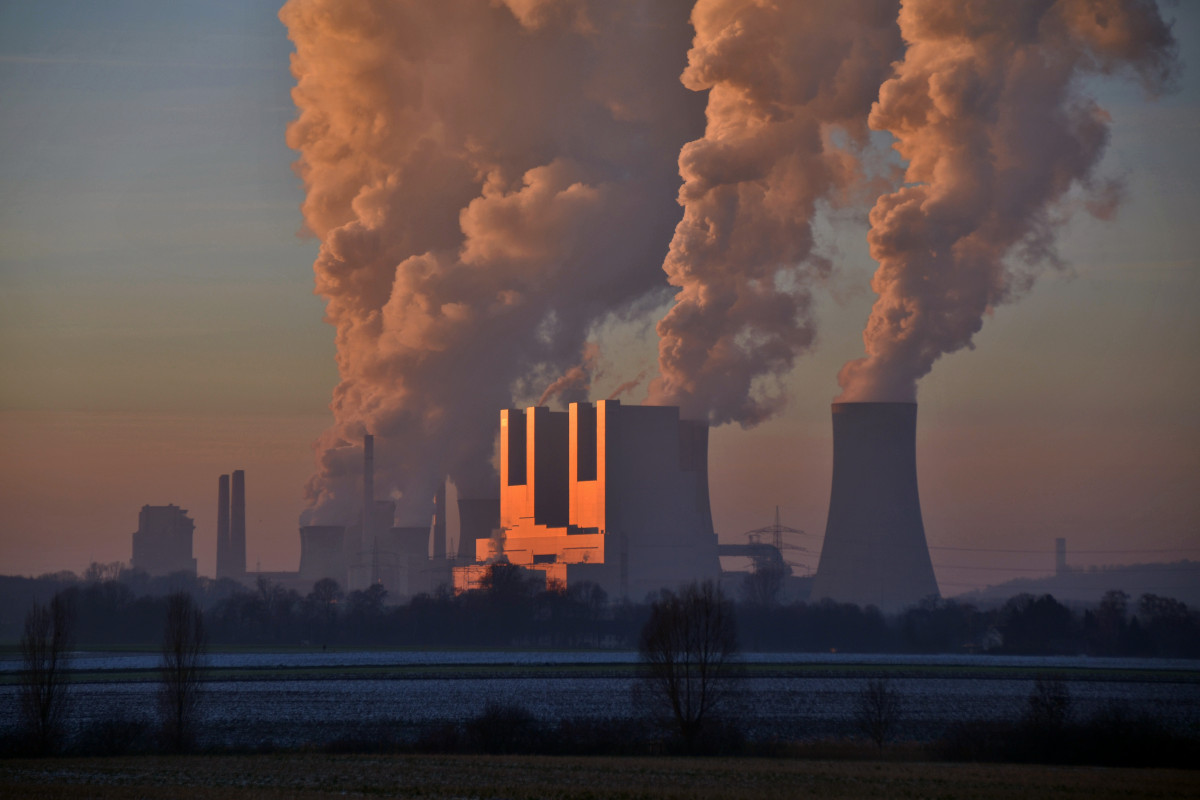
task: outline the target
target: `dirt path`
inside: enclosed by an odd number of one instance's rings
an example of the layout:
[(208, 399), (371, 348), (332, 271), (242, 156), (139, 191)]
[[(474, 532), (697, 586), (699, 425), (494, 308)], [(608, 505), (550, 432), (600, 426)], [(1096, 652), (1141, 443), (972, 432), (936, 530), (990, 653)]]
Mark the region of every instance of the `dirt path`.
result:
[(798, 761), (791, 760), (728, 759), (433, 756), (340, 756), (317, 754), (157, 757), (0, 761), (0, 798), (265, 798), (386, 797), (409, 798), (559, 798), (569, 800), (600, 798), (883, 798), (1033, 798), (1200, 798), (1200, 771), (1116, 769), (1003, 765)]

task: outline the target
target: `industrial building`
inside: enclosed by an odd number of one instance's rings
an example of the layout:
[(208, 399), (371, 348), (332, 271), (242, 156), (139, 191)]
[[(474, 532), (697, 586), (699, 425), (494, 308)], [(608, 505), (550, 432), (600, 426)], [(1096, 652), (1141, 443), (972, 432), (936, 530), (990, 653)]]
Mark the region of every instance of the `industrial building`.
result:
[(540, 407), (501, 410), (499, 526), (489, 538), (475, 538), (475, 564), (456, 566), (453, 571), (456, 592), (478, 587), (488, 565), (503, 560), (543, 574), (546, 581), (566, 586), (580, 580), (595, 582), (612, 596), (640, 600), (648, 593), (697, 579), (718, 577), (717, 538), (712, 525), (707, 476), (708, 423), (681, 419), (677, 407), (625, 406), (613, 399), (595, 403), (572, 403), (566, 413)]
[(891, 613), (938, 594), (921, 515), (916, 468), (916, 403), (888, 402), (834, 403), (832, 409), (834, 446), (833, 476), (827, 525), (818, 568), (812, 585), (811, 598), (874, 606)]
[(612, 596), (639, 600), (657, 589), (720, 575), (709, 501), (707, 469), (708, 423), (681, 419), (677, 407), (624, 406), (613, 400), (572, 404), (565, 413), (541, 407), (501, 410), (499, 498), (458, 498), (460, 530), (457, 552), (448, 553), (446, 533), (446, 494), (443, 486), (431, 500), (429, 525), (396, 527), (394, 503), (375, 500), (374, 471), (375, 445), (373, 436), (363, 437), (363, 507), (373, 512), (345, 525), (301, 527), (301, 561), (297, 578), (308, 585), (329, 577), (350, 591), (381, 583), (395, 599), (432, 591), (452, 581), (457, 592), (477, 588), (491, 563), (503, 561), (528, 568), (547, 582), (565, 586), (581, 580), (595, 582)]
[[(640, 601), (651, 593), (695, 580), (721, 578), (720, 557), (751, 558), (756, 573), (764, 571), (788, 583), (783, 594), (875, 606), (890, 613), (939, 593), (923, 528), (917, 483), (915, 446), (917, 407), (915, 403), (833, 403), (834, 464), (828, 521), (816, 576), (792, 579), (783, 555), (782, 524), (749, 533), (749, 543), (718, 545), (710, 508), (708, 476), (708, 423), (680, 418), (678, 407), (623, 405), (618, 400), (572, 403), (566, 412), (540, 406), (500, 411), (498, 498), (458, 498), (460, 532), (455, 553), (447, 547), (445, 484), (430, 499), (428, 524), (406, 527), (395, 525), (395, 503), (375, 500), (375, 437), (366, 434), (363, 445), (362, 513), (343, 524), (302, 526), (300, 566), (296, 573), (273, 573), (270, 578), (303, 592), (327, 577), (349, 592), (381, 584), (395, 601), (450, 585), (459, 592), (478, 588), (492, 563), (509, 563), (523, 567), (550, 586), (589, 581), (601, 586), (611, 597)], [(218, 575), (245, 581), (257, 577), (245, 569), (245, 482), (241, 470), (220, 478), (218, 516)], [(188, 564), (193, 571), (188, 520)], [(740, 574), (727, 573), (726, 581), (741, 580)]]
[(139, 513), (138, 528), (132, 535), (132, 552), (131, 567), (145, 571), (151, 575), (165, 575), (182, 571), (195, 575), (197, 571), (197, 563), (193, 555), (194, 522), (187, 514), (186, 510), (172, 504), (165, 506), (144, 505)]
[[(382, 584), (393, 598), (409, 597), (424, 592), (431, 592), (450, 582), (450, 565), (447, 555), (446, 522), (446, 497), (444, 484), (430, 502), (430, 525), (403, 527), (395, 525), (395, 503), (375, 500), (375, 438), (368, 433), (363, 440), (363, 468), (362, 507), (372, 512), (344, 525), (315, 525), (300, 527), (301, 559), (296, 581), (310, 587), (318, 580), (330, 578), (349, 591), (364, 589), (374, 584)], [(498, 508), (497, 501), (467, 501), (459, 503), (464, 536), (468, 535), (471, 525), (486, 526), (485, 538), (495, 526), (495, 519), (486, 518), (487, 507)], [(472, 509), (465, 515), (461, 515), (464, 502)]]

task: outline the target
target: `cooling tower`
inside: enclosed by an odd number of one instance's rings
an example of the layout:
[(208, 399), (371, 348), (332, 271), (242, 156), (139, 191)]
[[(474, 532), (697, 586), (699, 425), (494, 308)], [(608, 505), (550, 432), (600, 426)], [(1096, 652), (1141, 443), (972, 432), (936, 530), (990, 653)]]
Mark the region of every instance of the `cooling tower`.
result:
[(874, 605), (885, 611), (896, 611), (938, 593), (923, 526), (918, 492), (915, 446), (917, 407), (916, 403), (866, 402), (862, 403), (836, 403), (832, 406), (834, 453), (832, 489), (825, 538), (811, 596), (815, 601), (824, 598), (866, 606)]

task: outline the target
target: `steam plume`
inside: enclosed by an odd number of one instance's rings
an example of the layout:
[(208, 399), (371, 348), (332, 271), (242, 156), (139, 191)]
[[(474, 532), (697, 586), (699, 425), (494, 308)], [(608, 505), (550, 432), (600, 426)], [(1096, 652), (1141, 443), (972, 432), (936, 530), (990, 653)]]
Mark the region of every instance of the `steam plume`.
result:
[(615, 400), (622, 395), (635, 389), (646, 377), (646, 372), (642, 371), (634, 378), (624, 382), (619, 385), (610, 393), (606, 399), (611, 400)]
[(597, 362), (599, 355), (599, 348), (593, 343), (588, 343), (585, 347), (582, 361), (569, 369), (546, 388), (538, 400), (537, 405), (545, 405), (548, 400), (555, 397), (566, 397), (568, 402), (587, 399), (586, 395), (597, 367)]
[(307, 487), (306, 522), (344, 522), (355, 514), (359, 459), (353, 445), (365, 429), (377, 436), (379, 488), (402, 492), (401, 523), (429, 522), (428, 498), (447, 473), (466, 497), (495, 494), (495, 478), (490, 465), (496, 410), (511, 402), (511, 387), (531, 374), (564, 371), (581, 361), (590, 327), (662, 285), (661, 249), (677, 219), (675, 159), (682, 144), (699, 134), (701, 104), (676, 79), (688, 45), (686, 0), (437, 0), (289, 0), (280, 13), (296, 49), (292, 62), (298, 118), (287, 131), (307, 193), (303, 208), (307, 228), (321, 240), (315, 282), (336, 332), (340, 379), (331, 404), (335, 422), (317, 443), (319, 470)]
[(1091, 196), (1085, 205), (1100, 215), (1111, 212), (1116, 192), (1094, 174), (1109, 139), (1108, 115), (1082, 89), (1081, 78), (1093, 74), (1133, 73), (1152, 94), (1169, 86), (1176, 67), (1174, 39), (1152, 0), (1016, 0), (1001, 2), (962, 2), (958, 0), (905, 0), (899, 23), (908, 49), (894, 76), (883, 85), (869, 121), (873, 128), (890, 132), (908, 165), (903, 188), (879, 198), (871, 214), (870, 248), (879, 265), (872, 285), (878, 296), (864, 334), (867, 357), (848, 363), (839, 374), (843, 401), (915, 401), (917, 382), (940, 356), (969, 346), (988, 309), (1026, 293), (1043, 267), (1057, 263), (1054, 247), (1057, 228), (1066, 215), (1056, 208), (1075, 186)]
[[(709, 90), (705, 137), (686, 145), (679, 157), (684, 215), (677, 227), (664, 266), (670, 284), (679, 288), (673, 307), (659, 323), (659, 376), (651, 385), (650, 402), (682, 405), (685, 415), (752, 426), (781, 409), (784, 400), (775, 383), (814, 342), (815, 327), (811, 311), (811, 287), (830, 273), (830, 262), (814, 253), (813, 219), (819, 202), (856, 182), (859, 170), (852, 151), (867, 141), (866, 117), (892, 61), (902, 54), (896, 18), (898, 0), (847, 0), (843, 2), (762, 2), (758, 0), (699, 0), (691, 16), (696, 35), (682, 80), (693, 91)], [(845, 149), (831, 145), (839, 134), (845, 141)]]

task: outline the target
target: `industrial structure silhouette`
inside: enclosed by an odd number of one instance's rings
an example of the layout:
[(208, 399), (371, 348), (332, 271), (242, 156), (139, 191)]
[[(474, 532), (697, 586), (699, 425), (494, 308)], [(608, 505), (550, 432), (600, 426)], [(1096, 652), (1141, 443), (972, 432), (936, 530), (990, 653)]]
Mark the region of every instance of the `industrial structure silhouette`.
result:
[[(499, 483), (496, 498), (459, 498), (459, 546), (448, 548), (445, 483), (430, 497), (428, 524), (397, 527), (395, 502), (376, 499), (374, 436), (363, 438), (362, 502), (358, 517), (337, 525), (302, 526), (299, 571), (266, 573), (246, 570), (246, 477), (241, 469), (218, 478), (217, 577), (245, 582), (262, 576), (304, 593), (325, 577), (352, 591), (380, 584), (394, 600), (449, 587), (458, 592), (479, 588), (493, 563), (515, 564), (547, 587), (590, 581), (615, 598), (638, 600), (660, 589), (721, 576), (720, 557), (750, 558), (755, 573), (769, 572), (781, 581), (793, 573), (781, 551), (804, 548), (783, 541), (783, 534), (803, 534), (779, 523), (750, 532), (747, 544), (719, 544), (713, 527), (708, 480), (708, 422), (681, 418), (679, 407), (626, 405), (617, 400), (572, 403), (565, 412), (541, 406), (499, 412)], [(834, 445), (833, 478), (825, 539), (815, 577), (792, 582), (804, 599), (828, 599), (894, 611), (938, 594), (923, 525), (917, 483), (915, 443), (916, 403), (863, 402), (832, 405)], [(195, 569), (191, 540), (194, 524), (180, 508), (146, 506), (134, 539), (134, 566), (155, 574)]]

